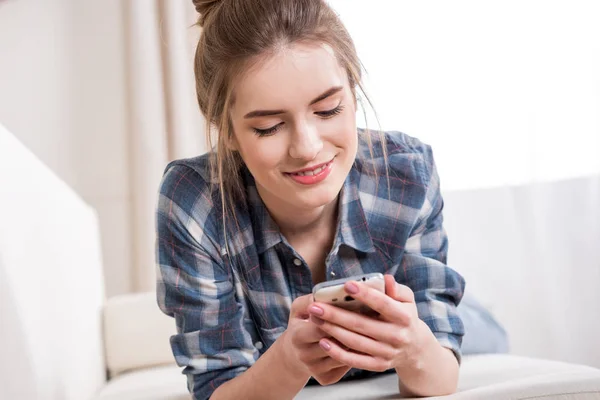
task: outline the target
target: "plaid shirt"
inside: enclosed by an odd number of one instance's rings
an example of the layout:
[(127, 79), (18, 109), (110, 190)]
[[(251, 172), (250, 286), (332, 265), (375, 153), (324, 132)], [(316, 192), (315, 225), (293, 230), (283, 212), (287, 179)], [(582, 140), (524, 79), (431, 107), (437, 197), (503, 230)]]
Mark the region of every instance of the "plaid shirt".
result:
[[(174, 161), (167, 166), (161, 185), (157, 213), (157, 291), (158, 305), (164, 313), (175, 318), (178, 334), (171, 337), (171, 345), (177, 363), (188, 377), (188, 388), (196, 399), (206, 399), (221, 384), (244, 372), (266, 351), (286, 328), (292, 301), (297, 297), (311, 293), (313, 285), (308, 265), (283, 237), (259, 196), (253, 178), (244, 166), (242, 173), (247, 199), (236, 210), (238, 223), (235, 229), (228, 228), (226, 247), (219, 190), (211, 189), (208, 173), (208, 157), (204, 155), (195, 158)], [(326, 260), (326, 276), (328, 280), (375, 272), (394, 274), (397, 281), (410, 287), (414, 292), (419, 316), (429, 327), (442, 345), (452, 350), (459, 360), (463, 326), (456, 310), (464, 291), (464, 279), (446, 264), (448, 241), (442, 223), (443, 203), (438, 176), (430, 147), (407, 135), (397, 132), (386, 132), (389, 186), (380, 144), (373, 134), (373, 158), (363, 138), (359, 142), (357, 158), (344, 184), (339, 197), (338, 226), (332, 249)], [(365, 172), (374, 167), (378, 175)], [(352, 370), (347, 376), (357, 375)]]

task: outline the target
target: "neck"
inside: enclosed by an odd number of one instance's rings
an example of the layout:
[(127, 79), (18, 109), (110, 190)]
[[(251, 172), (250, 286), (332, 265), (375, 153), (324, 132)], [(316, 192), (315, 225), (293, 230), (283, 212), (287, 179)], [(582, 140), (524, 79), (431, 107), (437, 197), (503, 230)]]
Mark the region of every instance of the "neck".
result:
[(279, 227), (283, 235), (289, 240), (295, 237), (318, 233), (319, 238), (323, 235), (328, 237), (334, 235), (336, 229), (338, 201), (336, 197), (334, 201), (321, 207), (313, 209), (300, 209), (288, 207), (279, 207), (273, 208), (266, 204), (270, 214)]

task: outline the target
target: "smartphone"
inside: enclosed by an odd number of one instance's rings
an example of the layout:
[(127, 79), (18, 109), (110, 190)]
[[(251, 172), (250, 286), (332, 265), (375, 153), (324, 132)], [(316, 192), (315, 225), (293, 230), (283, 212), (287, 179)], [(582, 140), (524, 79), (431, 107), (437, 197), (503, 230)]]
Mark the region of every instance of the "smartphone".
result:
[(313, 297), (314, 301), (330, 304), (339, 307), (352, 311), (370, 315), (377, 314), (369, 307), (349, 295), (344, 289), (344, 284), (349, 281), (353, 281), (362, 282), (368, 286), (385, 294), (385, 283), (383, 274), (379, 273), (369, 273), (371, 274), (358, 275), (346, 278), (323, 282), (314, 286), (313, 291)]

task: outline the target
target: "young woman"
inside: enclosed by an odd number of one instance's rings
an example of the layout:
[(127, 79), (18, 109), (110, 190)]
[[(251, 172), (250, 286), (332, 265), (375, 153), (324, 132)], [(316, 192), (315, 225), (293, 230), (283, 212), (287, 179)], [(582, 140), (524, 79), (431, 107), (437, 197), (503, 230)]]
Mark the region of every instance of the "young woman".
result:
[[(440, 185), (430, 147), (402, 133), (358, 130), (355, 122), (361, 84), (361, 69), (352, 40), (336, 15), (323, 0), (195, 0), (203, 31), (198, 45), (195, 62), (198, 101), (210, 131), (216, 134), (216, 144), (209, 142), (212, 151), (203, 156), (173, 162), (167, 167), (161, 186), (157, 213), (158, 301), (161, 310), (176, 319), (178, 333), (170, 340), (175, 357), (188, 376), (188, 388), (196, 399), (291, 399), (312, 379), (324, 385), (386, 371), (398, 374), (401, 393), (422, 396), (450, 394), (456, 390), (464, 329), (457, 307), (464, 293), (464, 278), (446, 265), (447, 239), (442, 224)], [(373, 272), (385, 273), (385, 295), (355, 281), (344, 285), (347, 293), (380, 313), (377, 318), (314, 302), (310, 291), (316, 283)]]

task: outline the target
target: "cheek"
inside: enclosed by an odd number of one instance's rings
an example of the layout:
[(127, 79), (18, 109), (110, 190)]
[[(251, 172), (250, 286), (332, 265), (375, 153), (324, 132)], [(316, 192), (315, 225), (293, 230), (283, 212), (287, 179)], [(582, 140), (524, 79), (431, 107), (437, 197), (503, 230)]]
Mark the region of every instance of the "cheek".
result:
[(254, 168), (253, 174), (257, 174), (262, 175), (270, 172), (269, 170), (274, 168), (281, 164), (285, 159), (285, 145), (281, 143), (276, 134), (274, 137), (257, 138), (244, 144), (242, 151), (242, 156), (249, 169), (253, 170)]
[(355, 147), (355, 142), (357, 142), (357, 135), (356, 120), (354, 115), (348, 114), (344, 118), (340, 118), (340, 122), (335, 132), (334, 136), (337, 143), (339, 143), (340, 147)]

